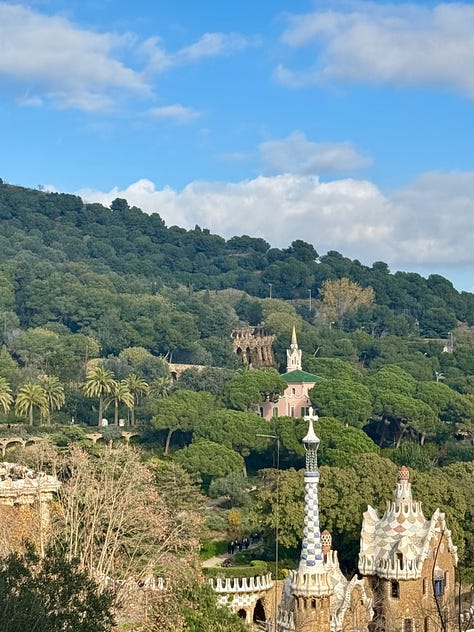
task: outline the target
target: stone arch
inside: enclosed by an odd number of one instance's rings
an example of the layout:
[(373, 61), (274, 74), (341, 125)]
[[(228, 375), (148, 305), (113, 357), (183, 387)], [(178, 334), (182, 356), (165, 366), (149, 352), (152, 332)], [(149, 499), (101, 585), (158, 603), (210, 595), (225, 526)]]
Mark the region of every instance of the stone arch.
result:
[(10, 448), (18, 447), (18, 445), (24, 448), (26, 445), (26, 441), (23, 439), (18, 437), (14, 437), (12, 438), (7, 440), (4, 445), (5, 447), (5, 451), (9, 449)]
[(263, 600), (259, 598), (256, 602), (255, 605), (253, 612), (253, 622), (265, 622), (266, 620), (266, 614)]
[(240, 608), (237, 612), (238, 617), (244, 619), (245, 621), (247, 617), (247, 613), (245, 609), (244, 608)]

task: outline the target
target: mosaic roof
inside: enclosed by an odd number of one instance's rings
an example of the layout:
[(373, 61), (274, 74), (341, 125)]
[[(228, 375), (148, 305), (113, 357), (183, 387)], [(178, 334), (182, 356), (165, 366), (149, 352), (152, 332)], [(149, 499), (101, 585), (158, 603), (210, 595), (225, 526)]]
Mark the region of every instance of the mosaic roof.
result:
[(452, 545), (449, 531), (445, 530), (444, 515), (438, 509), (428, 521), (424, 516), (420, 502), (412, 500), (411, 485), (407, 468), (401, 467), (399, 473), (399, 478), (392, 499), (388, 504), (385, 512), (380, 519), (375, 509), (370, 506), (364, 514), (361, 535), (361, 542), (359, 560), (359, 570), (363, 574), (401, 579), (418, 578), (421, 574), (423, 563), (429, 552), (429, 545), (437, 530), (444, 530), (454, 554), (457, 548)]

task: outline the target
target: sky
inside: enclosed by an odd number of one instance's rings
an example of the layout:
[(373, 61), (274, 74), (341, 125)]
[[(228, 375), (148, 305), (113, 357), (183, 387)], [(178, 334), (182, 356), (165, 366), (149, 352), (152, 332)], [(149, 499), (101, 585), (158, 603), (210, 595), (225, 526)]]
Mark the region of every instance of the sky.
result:
[(383, 2), (304, 0), (198, 0), (41, 0), (0, 2), (0, 177), (7, 183), (81, 195), (87, 201), (108, 204), (118, 196), (150, 213), (158, 212), (167, 224), (193, 228), (196, 224), (226, 238), (244, 234), (264, 238), (274, 247), (287, 248), (296, 238), (312, 243), (320, 255), (332, 249), (368, 265), (383, 260), (394, 270), (444, 275), (460, 290), (474, 291), (474, 2)]

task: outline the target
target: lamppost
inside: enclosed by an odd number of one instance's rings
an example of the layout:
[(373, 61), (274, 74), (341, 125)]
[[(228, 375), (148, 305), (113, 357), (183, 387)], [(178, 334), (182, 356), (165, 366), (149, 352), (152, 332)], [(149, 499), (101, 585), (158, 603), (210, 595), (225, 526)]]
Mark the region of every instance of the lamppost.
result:
[(279, 479), (280, 471), (279, 467), (280, 459), (280, 439), (278, 435), (258, 434), (256, 436), (275, 440), (277, 449), (276, 466), (277, 475), (276, 480), (276, 498), (275, 521), (275, 578), (274, 601), (274, 632), (277, 632), (277, 624), (278, 602), (277, 585), (279, 566), (279, 487)]
[(269, 285), (269, 297), (271, 300), (272, 296), (272, 283), (267, 284)]
[(312, 290), (310, 289), (308, 290), (309, 294), (309, 309), (311, 312), (312, 308)]

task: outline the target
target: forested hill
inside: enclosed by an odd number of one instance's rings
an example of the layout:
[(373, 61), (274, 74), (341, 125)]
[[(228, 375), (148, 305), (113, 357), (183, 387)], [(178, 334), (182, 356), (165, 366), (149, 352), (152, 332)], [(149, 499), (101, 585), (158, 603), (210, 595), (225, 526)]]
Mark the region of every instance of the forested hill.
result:
[[(370, 268), (333, 251), (320, 256), (312, 245), (298, 239), (284, 249), (272, 248), (265, 240), (244, 235), (227, 240), (197, 226), (189, 231), (176, 226), (167, 227), (158, 213), (149, 215), (117, 198), (109, 209), (99, 204), (85, 204), (79, 196), (45, 192), (9, 185), (0, 181), (0, 252), (2, 291), (0, 295), (0, 309), (4, 312), (16, 312), (22, 327), (38, 326), (50, 321), (61, 322), (74, 333), (96, 325), (95, 321), (114, 312), (110, 294), (163, 294), (163, 288), (177, 288), (219, 290), (233, 288), (259, 298), (268, 297), (308, 301), (310, 289), (316, 306), (324, 281), (345, 278), (364, 287), (371, 286), (375, 293), (374, 306), (345, 318), (344, 327), (350, 331), (358, 328), (401, 335), (415, 331), (425, 337), (444, 337), (460, 322), (474, 324), (474, 295), (466, 292), (459, 293), (448, 280), (436, 274), (426, 279), (415, 273), (391, 273), (384, 262), (376, 262)], [(240, 313), (243, 321), (258, 320), (258, 314)], [(191, 324), (176, 322), (177, 336)], [(307, 307), (302, 304), (300, 310), (304, 318)]]

